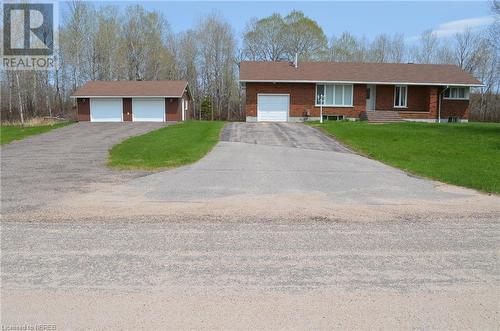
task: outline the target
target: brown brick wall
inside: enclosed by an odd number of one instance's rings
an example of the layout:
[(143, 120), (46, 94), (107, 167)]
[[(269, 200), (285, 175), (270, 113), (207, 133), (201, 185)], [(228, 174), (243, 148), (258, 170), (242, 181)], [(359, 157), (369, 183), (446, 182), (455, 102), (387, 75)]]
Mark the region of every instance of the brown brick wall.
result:
[(77, 117), (78, 121), (90, 121), (90, 100), (87, 98), (77, 98)]
[(167, 121), (181, 121), (182, 119), (180, 98), (165, 98), (165, 102), (166, 118)]
[(437, 117), (432, 117), (432, 114), (428, 112), (416, 111), (400, 111), (398, 112), (401, 118), (406, 119), (433, 119)]
[(468, 119), (469, 111), (469, 100), (452, 100), (444, 99), (442, 100), (441, 117), (443, 118), (447, 118), (451, 116), (456, 116), (463, 119)]
[[(246, 83), (246, 116), (257, 117), (257, 96), (259, 93), (276, 94), (290, 94), (290, 117), (305, 117), (303, 116), (319, 117), (320, 112), (320, 108), (315, 106), (315, 94), (316, 84), (310, 83)], [(323, 114), (343, 115), (349, 117), (358, 118), (360, 113), (366, 109), (366, 84), (354, 85), (353, 102), (353, 107), (323, 107)]]
[(439, 106), (440, 90), (439, 88), (434, 86), (430, 86), (429, 88), (428, 86), (428, 105), (427, 109), (430, 114), (430, 118), (437, 118), (438, 110)]
[[(428, 105), (428, 111), (424, 112), (406, 111), (399, 111), (400, 116), (407, 119), (438, 119), (439, 105), (439, 96), (442, 90), (442, 88), (432, 86), (428, 87), (427, 99)], [(469, 100), (452, 100), (442, 99), (441, 104), (441, 118), (446, 119), (451, 116), (455, 116), (464, 119), (468, 119), (469, 105)]]
[(123, 120), (126, 121), (132, 121), (132, 99), (130, 98), (123, 98)]
[(429, 112), (429, 94), (432, 87), (424, 86), (408, 86), (407, 97), (407, 108), (394, 108), (394, 93), (395, 85), (376, 85), (376, 110), (383, 110), (406, 111), (418, 111)]

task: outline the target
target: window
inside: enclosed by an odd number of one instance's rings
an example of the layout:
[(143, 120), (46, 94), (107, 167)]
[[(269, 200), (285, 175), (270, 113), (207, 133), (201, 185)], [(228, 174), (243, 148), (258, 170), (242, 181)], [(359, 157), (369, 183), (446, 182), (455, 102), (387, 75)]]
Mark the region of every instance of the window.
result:
[(326, 99), (323, 100), (325, 100), (324, 103), (328, 105), (335, 104), (333, 103), (334, 97), (334, 86), (332, 85), (327, 85), (326, 88)]
[(468, 87), (450, 87), (444, 91), (444, 97), (445, 99), (449, 99), (468, 100), (469, 98), (470, 88)]
[(396, 84), (395, 89), (394, 107), (399, 108), (406, 108), (407, 106), (407, 86), (403, 85), (397, 85)]
[(323, 120), (330, 120), (337, 121), (344, 120), (344, 116), (342, 115), (323, 115)]
[(449, 123), (453, 123), (458, 122), (458, 117), (452, 116), (454, 117), (449, 117), (448, 120)]
[(316, 87), (316, 106), (322, 105), (327, 106), (352, 106), (353, 100), (353, 85), (333, 84), (318, 84)]
[(323, 85), (317, 85), (316, 88), (316, 104), (320, 104), (324, 103), (322, 99), (325, 95), (325, 86)]

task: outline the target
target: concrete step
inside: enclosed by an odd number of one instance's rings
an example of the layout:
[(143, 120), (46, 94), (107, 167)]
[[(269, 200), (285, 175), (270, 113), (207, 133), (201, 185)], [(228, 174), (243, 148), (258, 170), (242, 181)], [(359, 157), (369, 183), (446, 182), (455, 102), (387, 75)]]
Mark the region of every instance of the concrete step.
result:
[(363, 120), (368, 120), (369, 123), (389, 123), (402, 122), (403, 120), (397, 111), (368, 111), (360, 114), (360, 119)]

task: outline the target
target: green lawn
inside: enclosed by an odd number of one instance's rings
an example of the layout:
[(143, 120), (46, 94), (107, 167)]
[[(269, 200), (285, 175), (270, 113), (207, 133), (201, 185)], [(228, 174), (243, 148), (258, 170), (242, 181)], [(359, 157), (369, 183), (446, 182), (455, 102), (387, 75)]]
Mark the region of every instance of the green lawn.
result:
[(225, 123), (218, 121), (189, 121), (173, 125), (138, 136), (130, 138), (115, 146), (110, 150), (108, 164), (110, 166), (125, 169), (137, 168), (142, 169), (168, 168), (180, 166), (192, 163), (200, 159), (210, 151), (216, 144), (219, 140), (220, 132)]
[(53, 124), (32, 126), (27, 126), (23, 127), (19, 126), (1, 125), (0, 128), (0, 144), (6, 144), (16, 140), (24, 139), (26, 137), (43, 133), (50, 131), (54, 129), (62, 127), (72, 123), (73, 122), (67, 121), (66, 121)]
[(472, 188), (488, 192), (500, 193), (500, 124), (488, 123), (449, 124), (401, 123), (378, 125), (369, 124), (365, 122), (330, 121), (322, 124), (316, 123), (310, 125), (321, 128), (355, 150), (385, 163), (405, 170), (412, 173), (432, 178), (443, 182)]

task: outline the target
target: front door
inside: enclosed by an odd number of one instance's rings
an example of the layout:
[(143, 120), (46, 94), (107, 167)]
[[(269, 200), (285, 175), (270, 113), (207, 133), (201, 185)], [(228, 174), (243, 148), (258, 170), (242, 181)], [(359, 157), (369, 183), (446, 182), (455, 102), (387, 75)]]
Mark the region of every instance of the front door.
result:
[(376, 90), (376, 86), (374, 85), (367, 85), (366, 98), (366, 109), (367, 111), (371, 111), (375, 110), (375, 106)]

